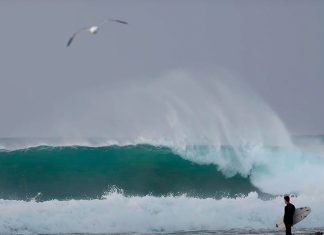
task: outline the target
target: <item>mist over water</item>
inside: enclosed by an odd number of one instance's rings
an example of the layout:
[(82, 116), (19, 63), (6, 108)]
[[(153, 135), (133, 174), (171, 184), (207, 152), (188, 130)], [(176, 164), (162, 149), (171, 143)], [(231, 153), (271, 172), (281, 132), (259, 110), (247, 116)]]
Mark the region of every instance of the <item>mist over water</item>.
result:
[(114, 84), (110, 87), (104, 86), (100, 88), (89, 87), (89, 89), (73, 93), (69, 98), (50, 107), (52, 116), (52, 120), (44, 120), (40, 117), (35, 118), (34, 123), (21, 127), (14, 137), (20, 136), (33, 137), (63, 137), (62, 143), (72, 144), (78, 141), (82, 144), (86, 143), (87, 137), (101, 137), (108, 142), (99, 144), (115, 143), (122, 144), (144, 143), (142, 142), (170, 145), (178, 147), (201, 144), (219, 146), (224, 144), (235, 145), (257, 145), (262, 144), (280, 146), (291, 146), (290, 136), (280, 119), (263, 100), (250, 89), (247, 85), (223, 72), (213, 73), (203, 73), (181, 70), (175, 70), (160, 76), (153, 76), (149, 78), (134, 78), (127, 83)]
[(105, 105), (101, 106), (108, 112), (107, 116), (98, 110), (94, 110), (91, 114), (102, 113), (103, 127), (108, 129), (104, 136), (115, 139), (117, 135), (122, 140), (136, 141), (176, 146), (181, 147), (200, 144), (218, 146), (225, 144), (234, 145), (257, 145), (262, 144), (280, 146), (291, 146), (290, 136), (283, 124), (274, 112), (247, 86), (224, 74), (217, 74), (209, 75), (179, 71), (174, 71), (160, 77), (152, 79), (145, 84), (133, 84), (102, 95), (96, 100), (102, 100)]

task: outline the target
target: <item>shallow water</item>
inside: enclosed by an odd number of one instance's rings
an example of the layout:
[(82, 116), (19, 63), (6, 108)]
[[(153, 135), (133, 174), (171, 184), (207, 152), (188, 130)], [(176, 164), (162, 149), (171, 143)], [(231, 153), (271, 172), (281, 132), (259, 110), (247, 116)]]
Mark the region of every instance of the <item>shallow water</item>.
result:
[[(280, 230), (276, 230), (258, 229), (259, 230), (251, 229), (231, 229), (227, 230), (199, 230), (179, 231), (168, 233), (169, 232), (165, 232), (137, 233), (70, 233), (48, 234), (38, 234), (41, 235), (234, 235), (238, 234), (242, 235), (255, 234), (261, 234), (274, 235), (285, 234), (285, 231)], [(302, 228), (293, 230), (293, 234), (306, 235), (323, 235), (324, 233), (324, 226), (323, 228), (305, 229)], [(7, 234), (5, 235), (9, 235), (11, 234)]]

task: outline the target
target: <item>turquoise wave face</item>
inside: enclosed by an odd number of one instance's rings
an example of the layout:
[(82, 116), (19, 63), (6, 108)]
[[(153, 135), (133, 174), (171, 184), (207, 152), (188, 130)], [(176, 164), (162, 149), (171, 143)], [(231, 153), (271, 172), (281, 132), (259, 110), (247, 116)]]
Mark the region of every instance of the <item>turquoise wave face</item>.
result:
[(118, 188), (127, 196), (135, 195), (139, 196), (148, 195), (154, 196), (187, 194), (187, 196), (220, 198), (224, 196), (234, 197), (238, 195), (245, 195), (253, 191), (258, 191), (251, 183), (249, 179), (238, 175), (229, 178), (225, 176), (217, 169), (217, 165), (209, 164), (199, 164), (182, 158), (167, 147), (159, 147), (148, 145), (134, 145), (128, 146), (88, 147), (79, 146), (59, 147), (42, 146), (12, 151), (0, 150), (0, 199), (15, 199), (28, 200), (41, 193), (39, 200), (64, 199), (80, 199), (99, 198), (112, 188)]

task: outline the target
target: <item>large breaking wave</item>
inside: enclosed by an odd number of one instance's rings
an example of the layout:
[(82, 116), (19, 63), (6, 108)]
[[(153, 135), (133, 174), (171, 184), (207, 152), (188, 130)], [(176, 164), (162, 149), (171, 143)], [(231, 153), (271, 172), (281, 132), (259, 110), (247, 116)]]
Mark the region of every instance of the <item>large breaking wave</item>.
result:
[[(141, 232), (243, 228), (273, 228), (276, 218), (282, 214), (283, 205), (281, 194), (294, 194), (293, 201), (296, 206), (309, 206), (313, 209), (308, 219), (297, 225), (306, 228), (323, 227), (322, 220), (324, 197), (324, 186), (322, 182), (324, 175), (324, 145), (322, 136), (304, 136), (293, 139), (275, 112), (247, 87), (227, 77), (223, 79), (214, 76), (194, 75), (177, 71), (158, 79), (154, 79), (146, 84), (133, 84), (114, 90), (103, 91), (91, 97), (83, 95), (73, 97), (65, 103), (71, 105), (76, 100), (84, 104), (84, 113), (54, 118), (55, 123), (44, 128), (44, 133), (51, 133), (55, 136), (73, 136), (64, 138), (31, 139), (25, 138), (1, 139), (0, 147), (0, 233), (90, 233)], [(103, 138), (81, 138), (85, 136), (103, 136)], [(59, 108), (53, 113), (61, 113)]]
[(213, 164), (199, 164), (194, 161), (188, 161), (176, 154), (170, 148), (145, 145), (129, 146), (89, 147), (82, 146), (58, 147), (42, 146), (12, 151), (0, 151), (0, 197), (4, 198), (25, 200), (40, 193), (38, 200), (99, 198), (113, 187), (123, 190), (125, 195), (156, 195), (156, 196), (185, 194), (197, 197), (217, 197), (241, 195), (257, 190), (251, 183), (248, 178), (239, 175), (228, 178)]

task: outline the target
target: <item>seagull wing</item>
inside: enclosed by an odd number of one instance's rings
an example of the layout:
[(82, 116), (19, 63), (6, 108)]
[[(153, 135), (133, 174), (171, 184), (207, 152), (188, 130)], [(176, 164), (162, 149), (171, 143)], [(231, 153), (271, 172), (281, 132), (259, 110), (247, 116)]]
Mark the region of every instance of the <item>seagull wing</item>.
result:
[(87, 30), (89, 29), (86, 27), (80, 29), (71, 36), (67, 43), (67, 47), (69, 47), (76, 36), (76, 35), (82, 31)]
[(78, 33), (74, 33), (70, 38), (68, 41), (67, 46), (68, 47), (69, 47), (73, 40), (77, 34)]
[(123, 24), (127, 24), (129, 23), (123, 20), (115, 19), (108, 19), (108, 21), (119, 23)]
[(97, 25), (103, 26), (101, 25), (105, 24), (109, 22), (113, 22), (122, 24), (126, 25), (129, 23), (126, 21), (112, 18), (108, 19), (107, 19), (103, 21), (99, 24)]

